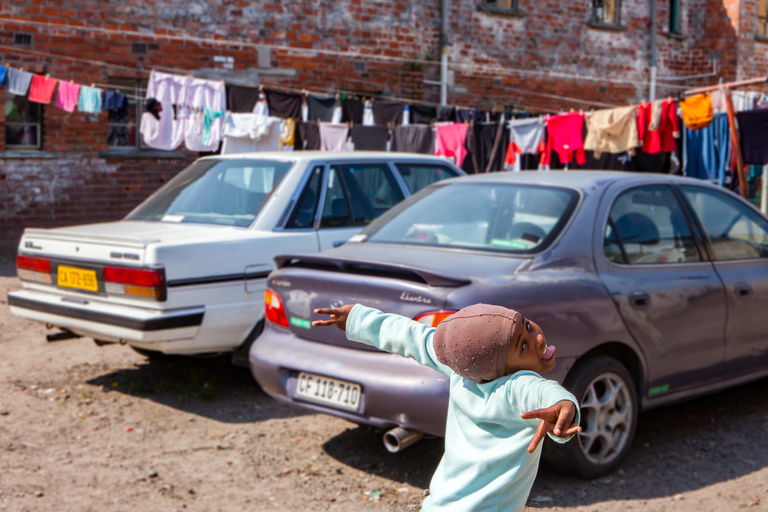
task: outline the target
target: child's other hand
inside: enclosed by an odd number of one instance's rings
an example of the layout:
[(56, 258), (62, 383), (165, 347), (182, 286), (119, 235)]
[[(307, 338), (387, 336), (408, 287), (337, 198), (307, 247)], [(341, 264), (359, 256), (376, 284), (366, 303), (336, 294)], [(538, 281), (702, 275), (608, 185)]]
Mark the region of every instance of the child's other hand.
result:
[(346, 329), (346, 322), (350, 312), (354, 305), (346, 305), (339, 308), (318, 308), (314, 310), (314, 314), (330, 315), (331, 318), (327, 320), (316, 320), (311, 323), (312, 326), (326, 326), (335, 325), (344, 332)]
[[(564, 438), (574, 435), (581, 432), (581, 427), (577, 425), (573, 425), (573, 421), (576, 413), (576, 407), (574, 403), (568, 400), (563, 400), (548, 408), (527, 412), (520, 416), (524, 419), (539, 419), (543, 420), (537, 429), (533, 439), (530, 444), (527, 451), (532, 454), (548, 432), (552, 432), (556, 436)], [(570, 426), (566, 431), (566, 425)]]

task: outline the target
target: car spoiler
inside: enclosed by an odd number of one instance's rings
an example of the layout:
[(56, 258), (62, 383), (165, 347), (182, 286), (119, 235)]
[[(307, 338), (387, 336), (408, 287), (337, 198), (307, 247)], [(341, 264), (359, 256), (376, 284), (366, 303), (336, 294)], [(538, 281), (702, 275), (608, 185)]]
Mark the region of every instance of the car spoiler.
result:
[(366, 260), (312, 255), (282, 255), (274, 258), (278, 269), (292, 267), (309, 268), (328, 271), (353, 274), (395, 278), (418, 282), (437, 287), (458, 287), (470, 284), (472, 280), (464, 276), (441, 274), (412, 266)]

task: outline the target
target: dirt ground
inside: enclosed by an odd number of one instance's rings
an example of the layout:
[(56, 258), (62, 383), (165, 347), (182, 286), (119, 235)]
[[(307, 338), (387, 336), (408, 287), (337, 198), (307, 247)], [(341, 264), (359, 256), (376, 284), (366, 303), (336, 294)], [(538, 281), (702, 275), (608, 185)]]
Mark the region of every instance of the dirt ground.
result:
[[(390, 454), (382, 447), (381, 434), (345, 421), (284, 406), (264, 395), (246, 369), (230, 366), (226, 358), (210, 359), (177, 358), (151, 362), (124, 346), (97, 347), (89, 338), (46, 344), (44, 326), (11, 316), (6, 303), (7, 292), (21, 287), (12, 265), (0, 265), (0, 511), (235, 511), (252, 510), (311, 511), (416, 511), (443, 450), (443, 439), (424, 440), (399, 454)], [(529, 511), (733, 511), (742, 509), (768, 512), (768, 378), (724, 393), (642, 414), (632, 454), (617, 473), (595, 481), (567, 478), (542, 467), (530, 496)]]

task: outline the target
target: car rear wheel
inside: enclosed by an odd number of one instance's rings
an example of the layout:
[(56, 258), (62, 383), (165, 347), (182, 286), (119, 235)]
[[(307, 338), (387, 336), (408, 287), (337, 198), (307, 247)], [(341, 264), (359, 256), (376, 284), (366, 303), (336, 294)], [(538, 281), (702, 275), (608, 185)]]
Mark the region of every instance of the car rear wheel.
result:
[(555, 470), (585, 478), (596, 478), (611, 472), (619, 465), (629, 452), (635, 434), (639, 409), (635, 384), (625, 366), (616, 359), (605, 356), (595, 356), (582, 361), (569, 373), (563, 385), (576, 396), (580, 404), (582, 432), (565, 444), (558, 444), (548, 439), (544, 446), (543, 459)]

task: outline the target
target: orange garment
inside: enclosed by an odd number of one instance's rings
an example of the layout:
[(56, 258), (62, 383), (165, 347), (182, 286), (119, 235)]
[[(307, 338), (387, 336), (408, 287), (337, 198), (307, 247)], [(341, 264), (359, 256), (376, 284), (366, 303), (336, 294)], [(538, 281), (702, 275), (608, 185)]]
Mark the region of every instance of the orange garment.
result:
[(680, 102), (683, 120), (687, 127), (694, 130), (706, 127), (711, 123), (714, 117), (714, 111), (711, 99), (711, 94), (698, 94), (700, 95), (691, 96)]

